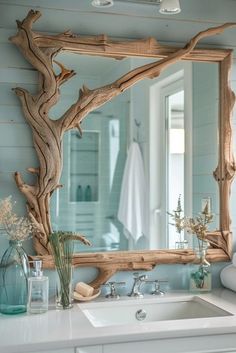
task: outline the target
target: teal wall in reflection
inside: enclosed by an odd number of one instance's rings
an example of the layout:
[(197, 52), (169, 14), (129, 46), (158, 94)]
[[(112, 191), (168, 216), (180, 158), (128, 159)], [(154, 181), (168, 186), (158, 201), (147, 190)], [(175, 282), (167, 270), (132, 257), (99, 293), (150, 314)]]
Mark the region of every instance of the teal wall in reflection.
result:
[(210, 225), (211, 229), (217, 229), (217, 225), (219, 224), (219, 204), (218, 185), (213, 176), (213, 172), (216, 168), (218, 163), (218, 122), (216, 118), (219, 114), (219, 69), (217, 64), (199, 63), (193, 63), (192, 69), (193, 75), (193, 144), (192, 142), (193, 150), (193, 214), (198, 214), (202, 209), (202, 199), (210, 198), (211, 210), (214, 215), (214, 222)]
[[(64, 158), (61, 182), (64, 186), (55, 192), (52, 199), (52, 216), (53, 230), (68, 230), (84, 234), (92, 242), (92, 249), (80, 244), (76, 250), (87, 251), (93, 251), (123, 250), (127, 249), (127, 239), (124, 235), (122, 225), (117, 219), (121, 185), (127, 152), (128, 141), (130, 98), (130, 91), (128, 90), (97, 110), (89, 114), (83, 122), (81, 126), (84, 132), (81, 140), (75, 130), (67, 133), (63, 140), (63, 150)], [(72, 82), (66, 85), (66, 90), (61, 94), (67, 97), (65, 102), (69, 105), (73, 103), (75, 93), (84, 84), (90, 88), (102, 86), (117, 79), (130, 69), (130, 59), (118, 62), (113, 59), (106, 59), (107, 63), (97, 58), (81, 57), (77, 58), (67, 54), (58, 58), (67, 66), (72, 67), (76, 71), (84, 69), (83, 74), (73, 78)], [(53, 117), (61, 116), (65, 109), (65, 104), (60, 104), (59, 107), (55, 107), (53, 111)], [(86, 62), (91, 60), (89, 68)]]

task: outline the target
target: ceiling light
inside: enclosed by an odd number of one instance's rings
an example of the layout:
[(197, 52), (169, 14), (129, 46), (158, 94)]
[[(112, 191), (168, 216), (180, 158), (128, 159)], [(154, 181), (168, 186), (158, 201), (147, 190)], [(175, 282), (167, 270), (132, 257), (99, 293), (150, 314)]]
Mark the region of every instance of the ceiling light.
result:
[(92, 6), (99, 8), (101, 8), (110, 7), (114, 5), (113, 0), (93, 0), (91, 4), (92, 4)]
[(167, 15), (172, 14), (176, 14), (180, 12), (181, 12), (181, 10), (179, 0), (162, 0), (161, 3), (159, 11), (161, 14), (165, 14)]

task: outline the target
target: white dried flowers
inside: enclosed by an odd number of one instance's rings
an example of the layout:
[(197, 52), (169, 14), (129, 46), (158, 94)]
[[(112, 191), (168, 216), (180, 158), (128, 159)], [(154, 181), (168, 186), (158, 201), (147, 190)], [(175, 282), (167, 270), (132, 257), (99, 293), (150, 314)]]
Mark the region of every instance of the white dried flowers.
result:
[(203, 249), (206, 243), (211, 243), (215, 245), (215, 242), (207, 238), (208, 226), (213, 220), (214, 215), (210, 212), (208, 203), (207, 202), (202, 212), (195, 217), (190, 217), (184, 216), (181, 204), (181, 195), (179, 195), (177, 206), (177, 209), (171, 213), (167, 212), (172, 219), (173, 219), (174, 223), (170, 223), (176, 227), (176, 231), (180, 234), (184, 230), (193, 235), (195, 235), (198, 241), (198, 245), (199, 249)]
[(207, 242), (208, 240), (207, 241), (208, 224), (212, 222), (214, 216), (213, 215), (209, 210), (209, 208), (208, 203), (207, 203), (203, 210), (199, 215), (194, 218), (187, 218), (186, 216), (185, 224), (185, 228), (188, 232), (196, 235), (198, 239), (198, 241), (203, 241)]
[(173, 219), (174, 223), (170, 223), (170, 224), (175, 226), (176, 227), (176, 231), (180, 236), (181, 234), (181, 233), (185, 228), (186, 219), (184, 215), (183, 214), (183, 210), (181, 204), (181, 195), (179, 195), (178, 199), (177, 206), (176, 210), (173, 210), (173, 213), (167, 212), (168, 215)]
[(2, 227), (6, 232), (8, 236), (9, 240), (23, 241), (28, 238), (35, 228), (33, 224), (28, 218), (24, 217), (18, 217), (13, 211), (13, 206), (11, 196), (8, 197), (2, 200), (0, 200), (0, 224)]

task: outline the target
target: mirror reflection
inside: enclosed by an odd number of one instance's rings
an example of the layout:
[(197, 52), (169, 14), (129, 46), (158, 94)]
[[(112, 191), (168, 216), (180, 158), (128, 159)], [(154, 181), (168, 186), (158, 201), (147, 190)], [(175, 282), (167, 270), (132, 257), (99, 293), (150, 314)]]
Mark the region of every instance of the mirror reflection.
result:
[[(61, 182), (63, 188), (59, 189), (53, 194), (51, 208), (53, 230), (70, 230), (84, 234), (93, 244), (92, 248), (81, 247), (77, 250), (92, 252), (143, 249), (174, 248), (179, 247), (179, 240), (189, 241), (187, 233), (180, 239), (166, 212), (176, 209), (178, 198), (180, 194), (185, 215), (198, 214), (208, 201), (215, 216), (212, 229), (217, 229), (219, 203), (218, 188), (212, 174), (217, 165), (218, 157), (218, 128), (219, 82), (218, 64), (193, 62), (179, 62), (163, 72), (157, 79), (144, 80), (90, 114), (82, 123), (83, 136), (76, 130), (68, 132), (64, 139), (64, 158)], [(89, 88), (95, 88), (111, 82), (136, 67), (148, 63), (151, 59), (129, 58), (119, 61), (114, 59), (71, 54), (59, 54), (58, 61), (75, 70), (77, 75), (61, 88), (62, 98), (51, 114), (53, 118), (57, 118), (76, 100), (79, 89), (84, 84)]]

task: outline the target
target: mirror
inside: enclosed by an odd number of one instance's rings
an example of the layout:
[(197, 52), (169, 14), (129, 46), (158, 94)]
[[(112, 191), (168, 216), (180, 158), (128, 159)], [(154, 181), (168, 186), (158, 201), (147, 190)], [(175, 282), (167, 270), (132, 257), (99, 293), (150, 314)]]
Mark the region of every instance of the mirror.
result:
[[(150, 80), (145, 79), (90, 114), (83, 122), (83, 137), (75, 130), (69, 131), (64, 137), (64, 159), (61, 180), (63, 188), (57, 189), (52, 198), (51, 215), (54, 230), (70, 230), (84, 234), (93, 244), (91, 249), (80, 245), (78, 250), (87, 252), (137, 250), (154, 250), (160, 248), (176, 248), (179, 241), (179, 236), (166, 213), (175, 209), (180, 195), (187, 214), (197, 214), (202, 208), (202, 203), (207, 199), (215, 216), (211, 229), (219, 229), (219, 209), (218, 186), (213, 174), (218, 161), (219, 71), (219, 63), (180, 62), (165, 70), (158, 78)], [(110, 58), (77, 55), (72, 53), (65, 53), (57, 55), (57, 60), (80, 74), (73, 77), (61, 90), (62, 99), (51, 111), (51, 118), (58, 119), (75, 101), (77, 92), (85, 82), (92, 88), (107, 84), (134, 68), (153, 62), (153, 59), (128, 58), (120, 61)], [(133, 141), (137, 141), (141, 150), (144, 167), (146, 193), (152, 195), (151, 200), (146, 199), (146, 211), (147, 232), (136, 241), (135, 234), (129, 233), (118, 216), (118, 209), (126, 206), (121, 204), (129, 200), (121, 200), (121, 191), (128, 151)], [(145, 191), (139, 189), (135, 191), (133, 203), (141, 207), (139, 203)], [(133, 204), (129, 218), (135, 218), (138, 211)]]
[[(187, 60), (198, 62), (214, 62), (219, 64), (219, 145), (218, 162), (214, 175), (219, 187), (219, 230), (207, 234), (208, 238), (214, 237), (215, 246), (208, 249), (207, 257), (209, 261), (227, 261), (231, 253), (231, 240), (229, 206), (230, 187), (235, 173), (235, 165), (231, 147), (232, 143), (231, 115), (235, 99), (234, 95), (228, 84), (232, 55), (232, 50), (202, 49), (194, 49), (198, 42), (205, 37), (222, 33), (226, 29), (236, 25), (232, 23), (226, 24), (203, 31), (198, 34), (187, 43), (184, 48), (162, 46), (153, 38), (136, 41), (114, 41), (104, 35), (83, 37), (74, 35), (70, 31), (56, 35), (50, 35), (34, 32), (31, 27), (41, 16), (40, 12), (31, 10), (23, 21), (17, 21), (18, 31), (16, 35), (10, 38), (11, 42), (18, 46), (24, 56), (39, 73), (39, 91), (33, 95), (24, 88), (18, 87), (14, 89), (20, 100), (25, 117), (31, 128), (35, 147), (39, 162), (39, 167), (29, 167), (28, 171), (36, 177), (34, 185), (27, 185), (19, 172), (15, 173), (16, 185), (26, 198), (29, 215), (37, 227), (37, 231), (34, 235), (34, 243), (37, 256), (42, 255), (44, 266), (49, 267), (54, 267), (48, 244), (48, 236), (53, 230), (51, 221), (50, 204), (51, 197), (61, 186), (60, 181), (63, 164), (62, 141), (65, 134), (76, 128), (81, 135), (82, 129), (81, 124), (88, 115), (143, 80), (159, 77), (162, 72), (176, 63)], [(65, 83), (75, 75), (74, 71), (54, 59), (61, 50), (71, 52), (122, 59), (130, 57), (147, 57), (159, 60), (129, 70), (125, 75), (121, 75), (114, 81), (94, 89), (89, 88), (83, 85), (75, 102), (56, 120), (51, 119), (51, 109), (60, 99), (60, 91)], [(122, 251), (98, 252), (94, 254), (87, 254), (79, 253), (74, 256), (74, 265), (97, 267), (100, 271), (98, 276), (92, 284), (95, 288), (105, 281), (118, 270), (151, 270), (156, 264), (167, 263), (186, 263), (194, 260), (194, 253), (189, 249), (159, 249), (157, 250)], [(101, 139), (98, 134), (86, 135), (92, 139), (94, 150)], [(88, 182), (87, 199), (91, 199), (94, 191)], [(96, 157), (94, 164), (95, 168), (92, 173), (96, 175)], [(54, 70), (53, 63), (59, 68), (59, 72)], [(99, 198), (98, 192), (94, 197)], [(137, 126), (141, 123), (137, 119)]]

